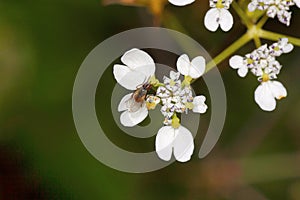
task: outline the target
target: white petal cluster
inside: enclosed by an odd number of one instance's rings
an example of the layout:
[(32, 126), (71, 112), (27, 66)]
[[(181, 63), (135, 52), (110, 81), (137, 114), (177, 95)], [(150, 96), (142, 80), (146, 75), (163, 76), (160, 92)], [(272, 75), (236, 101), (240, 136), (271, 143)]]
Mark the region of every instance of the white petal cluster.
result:
[[(177, 68), (178, 72), (171, 71), (169, 77), (163, 76), (163, 83), (154, 77), (155, 68), (155, 64), (152, 58), (144, 51), (137, 49), (133, 49), (126, 52), (121, 58), (124, 65), (114, 64), (113, 72), (114, 76), (118, 83), (127, 89), (135, 91), (124, 96), (120, 102), (117, 110), (122, 113), (120, 117), (121, 124), (128, 127), (132, 127), (143, 121), (148, 116), (148, 111), (156, 108), (157, 104), (161, 103), (161, 112), (165, 118), (163, 127), (158, 132), (156, 137), (155, 146), (157, 154), (162, 160), (169, 161), (173, 154), (176, 160), (180, 162), (186, 162), (190, 159), (194, 149), (193, 137), (190, 131), (180, 124), (180, 120), (176, 114), (188, 113), (188, 109), (196, 113), (205, 113), (208, 107), (205, 103), (206, 99), (203, 95), (194, 97), (192, 91), (190, 84), (192, 79), (199, 78), (205, 71), (205, 59), (200, 56), (196, 57), (190, 61), (189, 57), (185, 54), (181, 55), (177, 61)], [(147, 94), (152, 87), (156, 88), (156, 93)], [(180, 81), (180, 74), (184, 76), (184, 80)]]
[[(207, 105), (205, 103), (206, 99), (204, 95), (193, 97), (190, 82), (193, 78), (199, 78), (205, 72), (205, 60), (203, 57), (199, 56), (191, 60), (189, 58), (185, 53), (177, 59), (177, 68), (178, 72), (170, 71), (170, 77), (164, 77), (164, 86), (158, 87), (156, 94), (161, 99), (162, 105), (161, 112), (165, 118), (164, 122), (165, 126), (160, 129), (156, 137), (155, 146), (157, 154), (162, 160), (169, 161), (171, 158), (173, 153), (176, 160), (180, 162), (186, 162), (190, 160), (194, 147), (193, 137), (190, 131), (180, 124), (176, 114), (181, 113), (188, 113), (188, 110), (198, 113), (205, 113), (207, 109)], [(183, 83), (180, 79), (180, 73), (186, 77)]]
[(288, 26), (290, 25), (290, 21), (292, 12), (289, 11), (291, 6), (296, 5), (300, 8), (300, 0), (251, 0), (251, 1), (248, 5), (248, 7), (249, 11), (254, 12), (252, 11), (258, 10), (267, 11), (266, 13), (268, 17), (273, 18), (277, 17), (280, 22), (285, 24)]
[(218, 29), (219, 25), (221, 29), (226, 32), (230, 30), (232, 28), (233, 24), (233, 19), (232, 15), (228, 10), (232, 1), (233, 0), (209, 0), (209, 3), (211, 8), (206, 14), (204, 20), (204, 24), (207, 29), (213, 32), (214, 32)]
[[(135, 90), (152, 76), (155, 72), (155, 64), (152, 58), (145, 52), (141, 50), (135, 48), (126, 52), (121, 58), (121, 60), (125, 65), (121, 65), (117, 64), (113, 66), (113, 73), (115, 78), (120, 85), (129, 90)], [(140, 123), (146, 118), (148, 114), (148, 110), (145, 102), (136, 102), (133, 98), (133, 92), (124, 96), (119, 104), (118, 109), (119, 112), (123, 112), (120, 117), (121, 124), (127, 127), (132, 127)]]
[(172, 117), (175, 113), (182, 113), (186, 111), (187, 111), (186, 103), (189, 102), (193, 103), (193, 98), (191, 89), (187, 86), (183, 88), (182, 87), (180, 78), (179, 80), (180, 73), (178, 72), (171, 71), (170, 74), (170, 78), (169, 78), (165, 76), (164, 78), (164, 82), (165, 86), (160, 86), (157, 90), (157, 91), (156, 95), (161, 98), (162, 105), (161, 112), (165, 118), (165, 122), (164, 120), (165, 125), (171, 125)]
[(162, 105), (161, 112), (165, 118), (164, 125), (171, 125), (172, 120), (172, 116), (176, 113), (188, 113), (189, 108), (195, 112), (202, 113), (206, 112), (207, 107), (205, 103), (205, 97), (201, 95), (201, 100), (196, 97), (195, 96), (196, 100), (194, 104), (194, 99), (191, 88), (189, 84), (183, 84), (180, 78), (180, 73), (186, 77), (194, 78), (198, 78), (204, 73), (205, 69), (205, 60), (202, 56), (195, 57), (191, 62), (189, 58), (185, 53), (178, 58), (177, 63), (177, 68), (178, 72), (170, 71), (170, 77), (164, 76), (163, 81), (164, 79), (164, 86), (158, 87), (156, 95), (161, 98)]
[(293, 45), (289, 43), (286, 38), (281, 38), (278, 42), (271, 45), (270, 46), (264, 45), (243, 57), (236, 55), (230, 58), (229, 64), (233, 69), (237, 69), (240, 77), (245, 77), (249, 71), (253, 74), (258, 77), (258, 81), (262, 83), (258, 87), (255, 92), (255, 98), (256, 103), (260, 106), (260, 108), (266, 111), (273, 111), (276, 107), (276, 99), (280, 100), (281, 99), (287, 96), (287, 92), (284, 86), (279, 82), (274, 80), (280, 72), (282, 65), (275, 58), (279, 56), (284, 53), (290, 53), (293, 49)]

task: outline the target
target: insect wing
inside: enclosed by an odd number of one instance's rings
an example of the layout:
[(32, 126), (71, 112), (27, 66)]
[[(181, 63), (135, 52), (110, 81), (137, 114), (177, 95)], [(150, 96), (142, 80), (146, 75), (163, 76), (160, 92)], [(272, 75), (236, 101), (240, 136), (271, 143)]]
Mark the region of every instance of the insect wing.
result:
[(143, 102), (136, 102), (134, 98), (132, 97), (126, 101), (126, 106), (129, 110), (131, 112), (135, 112), (139, 110), (142, 106)]

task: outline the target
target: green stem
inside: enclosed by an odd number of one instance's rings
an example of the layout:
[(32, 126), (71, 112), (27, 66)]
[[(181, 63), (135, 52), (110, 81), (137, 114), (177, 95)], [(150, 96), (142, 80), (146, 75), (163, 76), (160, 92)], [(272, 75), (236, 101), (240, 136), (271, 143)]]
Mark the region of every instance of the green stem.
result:
[(218, 55), (211, 61), (207, 64), (206, 71), (207, 72), (220, 63), (235, 52), (252, 39), (252, 35), (251, 37), (250, 34), (246, 33), (237, 40), (233, 43), (227, 48)]
[(269, 18), (267, 15), (264, 15), (261, 20), (257, 23), (257, 28), (260, 28), (258, 29), (262, 28)]
[(233, 1), (232, 4), (231, 4), (233, 8), (239, 16), (244, 24), (246, 25), (248, 29), (250, 28), (252, 23), (251, 22), (250, 20), (245, 13), (235, 1)]
[(254, 35), (254, 39), (253, 37), (255, 44), (255, 45), (258, 49), (261, 45), (261, 42), (259, 37), (255, 36)]
[(276, 41), (278, 41), (279, 38), (288, 38), (289, 42), (295, 45), (300, 47), (300, 39), (298, 38), (297, 38), (290, 36), (282, 34), (276, 33), (269, 31), (268, 31), (261, 29), (258, 33), (259, 37), (265, 39)]

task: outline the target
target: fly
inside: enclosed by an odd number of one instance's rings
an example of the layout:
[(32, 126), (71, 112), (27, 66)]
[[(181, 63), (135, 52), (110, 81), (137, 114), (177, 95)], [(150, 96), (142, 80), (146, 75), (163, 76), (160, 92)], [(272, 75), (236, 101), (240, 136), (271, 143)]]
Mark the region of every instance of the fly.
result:
[(135, 112), (140, 108), (141, 108), (145, 100), (147, 94), (150, 89), (151, 91), (152, 85), (147, 82), (142, 85), (138, 87), (137, 88), (132, 95), (131, 98), (126, 101), (126, 105), (130, 112)]

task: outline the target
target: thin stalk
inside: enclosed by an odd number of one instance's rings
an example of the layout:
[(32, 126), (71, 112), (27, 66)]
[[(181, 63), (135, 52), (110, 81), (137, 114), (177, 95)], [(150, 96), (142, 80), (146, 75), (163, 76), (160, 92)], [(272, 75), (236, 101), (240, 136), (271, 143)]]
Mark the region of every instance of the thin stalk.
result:
[(253, 41), (254, 39), (255, 45), (258, 49), (261, 45), (261, 42), (259, 37), (255, 36), (254, 35)]
[(289, 42), (292, 43), (292, 44), (300, 47), (300, 39), (295, 37), (290, 36), (282, 34), (276, 33), (269, 31), (267, 31), (262, 29), (258, 32), (258, 36), (261, 38), (275, 41), (278, 41), (279, 38), (288, 38)]
[(257, 24), (257, 26), (256, 24), (257, 28), (260, 28), (258, 29), (262, 28), (269, 18), (267, 15), (264, 15), (261, 19)]
[(252, 38), (248, 33), (246, 33), (243, 35), (237, 40), (233, 43), (227, 48), (224, 50), (211, 61), (207, 64), (206, 71), (207, 72), (213, 68), (224, 60), (235, 52), (239, 49), (244, 45), (249, 42)]
[(233, 8), (239, 16), (242, 21), (247, 27), (248, 29), (250, 28), (252, 24), (250, 20), (245, 13), (240, 7), (237, 2), (233, 1), (231, 5), (232, 5)]

